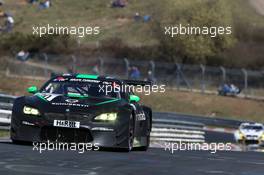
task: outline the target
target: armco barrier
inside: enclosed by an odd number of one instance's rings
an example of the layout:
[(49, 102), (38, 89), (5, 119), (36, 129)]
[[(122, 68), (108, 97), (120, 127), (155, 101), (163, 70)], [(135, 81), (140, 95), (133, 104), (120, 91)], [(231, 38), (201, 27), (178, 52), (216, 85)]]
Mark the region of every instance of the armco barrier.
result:
[(232, 128), (237, 129), (242, 122), (246, 122), (247, 121), (242, 121), (229, 119), (217, 118), (211, 117), (207, 117), (196, 115), (185, 114), (177, 113), (162, 112), (158, 112), (154, 114), (154, 118), (159, 118), (159, 116), (162, 116), (163, 119), (177, 120), (181, 121), (185, 121), (197, 123), (202, 123), (207, 126), (212, 126), (228, 128)]
[(4, 94), (0, 94), (0, 109), (11, 110), (12, 108), (13, 102), (16, 97), (17, 96), (13, 96)]
[(159, 115), (159, 118), (155, 118), (157, 117), (156, 115), (153, 119), (152, 129), (151, 136), (151, 142), (180, 142), (178, 141), (185, 142), (201, 142), (201, 143), (205, 141), (205, 138), (204, 125), (199, 123), (189, 122), (184, 121), (174, 120), (163, 119), (162, 115)]
[(11, 120), (11, 111), (9, 110), (4, 110), (0, 109), (0, 130), (9, 130), (9, 128)]

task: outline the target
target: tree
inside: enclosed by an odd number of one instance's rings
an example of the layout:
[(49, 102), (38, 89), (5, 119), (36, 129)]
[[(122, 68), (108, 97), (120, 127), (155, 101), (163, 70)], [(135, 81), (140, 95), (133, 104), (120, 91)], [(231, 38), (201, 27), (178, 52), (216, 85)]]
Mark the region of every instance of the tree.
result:
[[(234, 34), (227, 35), (227, 34), (218, 35), (214, 37), (208, 33), (208, 35), (203, 34), (193, 35), (195, 34), (180, 35), (176, 35), (172, 38), (171, 36), (165, 34), (164, 30), (165, 26), (175, 26), (180, 27), (180, 25), (186, 27), (192, 27), (203, 29), (205, 27), (209, 29), (218, 29), (218, 27), (222, 27), (226, 29), (226, 27), (232, 27), (233, 21), (231, 10), (228, 5), (228, 0), (212, 0), (208, 1), (200, 0), (185, 1), (181, 0), (174, 0), (176, 1), (165, 2), (163, 6), (159, 10), (159, 17), (158, 21), (163, 21), (162, 25), (156, 21), (156, 26), (159, 26), (159, 30), (154, 30), (155, 35), (159, 41), (162, 54), (162, 56), (169, 60), (173, 60), (176, 62), (181, 62), (186, 61), (194, 63), (206, 63), (206, 59), (212, 58), (216, 56), (220, 53), (234, 45), (236, 41)], [(186, 58), (184, 60), (178, 58)], [(196, 30), (193, 28), (192, 31)]]

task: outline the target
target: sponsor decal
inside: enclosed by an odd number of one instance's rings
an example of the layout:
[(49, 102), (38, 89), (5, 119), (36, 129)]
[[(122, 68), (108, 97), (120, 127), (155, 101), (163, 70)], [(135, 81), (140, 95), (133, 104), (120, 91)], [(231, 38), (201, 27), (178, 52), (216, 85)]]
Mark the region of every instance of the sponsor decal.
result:
[(76, 103), (58, 103), (53, 102), (53, 103), (50, 104), (57, 106), (68, 106), (81, 107), (89, 107), (89, 105)]
[(99, 127), (96, 127), (92, 128), (92, 130), (105, 131), (114, 131), (114, 129), (112, 128)]
[(76, 121), (61, 120), (54, 120), (53, 125), (53, 126), (57, 127), (70, 128), (80, 128), (80, 122)]
[(80, 79), (76, 78), (72, 78), (68, 80), (71, 82), (85, 82), (96, 83), (100, 83), (100, 81), (99, 80), (87, 79)]
[(22, 121), (22, 124), (32, 126), (36, 125), (34, 124), (26, 121)]
[(75, 103), (80, 102), (76, 99), (66, 99), (65, 101), (69, 103)]
[(58, 77), (53, 80), (55, 82), (63, 82), (67, 80), (67, 78), (62, 77)]
[(146, 117), (144, 113), (139, 113), (141, 114), (136, 114), (136, 120), (138, 121), (142, 121), (146, 120)]
[(40, 93), (36, 94), (38, 97), (46, 101), (50, 101), (49, 102), (56, 98), (56, 97), (60, 96), (60, 94), (56, 94), (44, 93)]

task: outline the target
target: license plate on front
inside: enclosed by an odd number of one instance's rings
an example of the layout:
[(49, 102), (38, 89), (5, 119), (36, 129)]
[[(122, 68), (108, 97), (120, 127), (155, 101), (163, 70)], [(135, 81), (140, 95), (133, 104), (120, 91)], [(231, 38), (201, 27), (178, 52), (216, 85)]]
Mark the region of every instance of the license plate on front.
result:
[(63, 120), (54, 120), (53, 126), (59, 127), (72, 128), (80, 128), (80, 122), (73, 121)]

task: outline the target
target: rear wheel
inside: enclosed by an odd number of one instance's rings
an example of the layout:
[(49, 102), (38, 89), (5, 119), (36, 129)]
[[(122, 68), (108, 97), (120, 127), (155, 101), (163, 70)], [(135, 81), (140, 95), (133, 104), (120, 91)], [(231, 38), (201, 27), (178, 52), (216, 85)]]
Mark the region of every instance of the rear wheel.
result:
[(150, 136), (149, 134), (146, 138), (146, 145), (138, 148), (137, 150), (140, 151), (147, 151), (148, 147), (149, 149), (150, 140)]
[(151, 128), (150, 130), (151, 125), (150, 122), (150, 118), (148, 118), (148, 127), (149, 127), (147, 131), (146, 141), (146, 145), (144, 146), (139, 147), (137, 150), (140, 151), (147, 151), (148, 147), (149, 149), (150, 141), (150, 134)]

